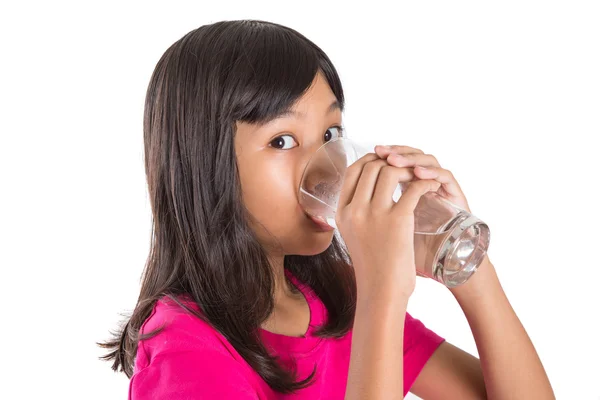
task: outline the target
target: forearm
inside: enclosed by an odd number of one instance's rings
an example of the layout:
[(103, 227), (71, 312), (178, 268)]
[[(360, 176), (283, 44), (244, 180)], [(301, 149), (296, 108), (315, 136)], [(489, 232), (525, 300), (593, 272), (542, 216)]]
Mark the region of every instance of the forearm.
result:
[(359, 291), (357, 295), (357, 305), (352, 336), (351, 354), (345, 399), (367, 399), (371, 400), (380, 399), (403, 399), (403, 348), (405, 316), (408, 303), (408, 297), (396, 293), (392, 290), (383, 290), (376, 294), (367, 296)]
[(479, 354), (488, 399), (555, 399), (554, 395), (549, 381), (542, 364), (529, 337), (509, 302), (501, 286), (493, 266), (487, 257), (476, 273), (463, 285), (450, 290), (457, 300), (465, 315), (472, 331)]

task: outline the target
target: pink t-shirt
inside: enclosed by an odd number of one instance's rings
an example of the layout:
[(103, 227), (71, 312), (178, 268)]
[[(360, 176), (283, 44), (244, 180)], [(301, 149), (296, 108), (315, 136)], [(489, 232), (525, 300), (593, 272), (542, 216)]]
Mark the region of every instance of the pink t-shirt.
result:
[[(213, 399), (325, 399), (332, 400), (344, 398), (347, 380), (351, 349), (352, 329), (340, 339), (323, 339), (312, 335), (316, 327), (325, 321), (327, 310), (316, 294), (286, 270), (287, 275), (304, 295), (310, 308), (310, 323), (305, 337), (294, 337), (277, 334), (261, 329), (260, 334), (266, 346), (283, 358), (283, 362), (288, 363), (291, 356), (295, 359), (299, 378), (304, 379), (310, 374), (316, 364), (316, 380), (312, 385), (291, 395), (282, 395), (272, 390), (222, 335), (208, 324), (190, 314), (165, 296), (156, 303), (151, 314), (141, 327), (141, 333), (147, 333), (167, 322), (165, 329), (156, 336), (139, 343), (134, 369), (129, 388), (129, 400), (170, 399), (174, 400)], [(428, 359), (444, 340), (407, 312), (405, 320), (404, 345), (404, 395), (406, 395)], [(185, 303), (198, 310), (197, 304)]]

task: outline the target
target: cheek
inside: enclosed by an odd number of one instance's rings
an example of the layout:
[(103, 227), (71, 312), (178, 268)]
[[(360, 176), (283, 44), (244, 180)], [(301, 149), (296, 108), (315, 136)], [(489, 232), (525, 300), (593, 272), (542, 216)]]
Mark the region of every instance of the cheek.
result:
[(252, 165), (240, 167), (240, 176), (244, 203), (252, 217), (250, 225), (262, 244), (269, 248), (280, 250), (282, 245), (284, 252), (289, 254), (310, 255), (321, 253), (329, 247), (333, 236), (333, 232), (317, 232), (314, 226), (304, 213), (298, 203), (298, 193), (299, 177), (294, 175), (295, 171), (291, 158), (288, 164), (272, 162), (261, 164), (255, 161)]
[(298, 206), (296, 179), (290, 166), (282, 163), (260, 164), (255, 163), (251, 168), (245, 169), (243, 174), (241, 173), (241, 180), (244, 202), (253, 217), (261, 224), (274, 234), (297, 219), (299, 211)]
[(305, 215), (298, 203), (295, 188), (282, 186), (278, 183), (271, 185), (266, 183), (259, 186), (255, 186), (249, 194), (247, 206), (254, 219), (250, 225), (261, 243), (267, 248), (277, 252), (281, 251), (285, 254), (312, 255), (321, 253), (329, 247), (333, 236), (333, 232), (318, 232), (313, 224)]

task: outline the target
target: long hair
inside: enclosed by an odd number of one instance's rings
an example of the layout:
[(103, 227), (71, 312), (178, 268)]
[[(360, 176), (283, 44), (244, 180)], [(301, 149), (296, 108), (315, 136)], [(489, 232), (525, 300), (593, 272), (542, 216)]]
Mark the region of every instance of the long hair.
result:
[[(151, 77), (146, 94), (143, 125), (145, 170), (152, 213), (151, 247), (141, 279), (140, 293), (134, 310), (109, 340), (97, 345), (110, 350), (101, 359), (113, 362), (112, 369), (132, 376), (138, 342), (157, 335), (161, 329), (140, 335), (140, 327), (149, 316), (158, 299), (166, 295), (218, 330), (276, 392), (289, 393), (311, 385), (316, 369), (305, 379), (298, 382), (295, 368), (285, 369), (260, 341), (257, 330), (274, 309), (274, 276), (266, 253), (248, 224), (249, 215), (242, 201), (234, 144), (235, 122), (264, 123), (283, 110), (290, 109), (309, 87), (318, 71), (322, 72), (343, 110), (344, 97), (340, 79), (331, 61), (322, 50), (295, 30), (278, 24), (257, 20), (218, 21), (191, 31), (169, 47), (159, 60)], [(285, 257), (283, 266), (318, 295), (328, 311), (328, 320), (314, 333), (321, 337), (341, 337), (351, 329), (355, 314), (356, 284), (349, 254), (336, 233), (327, 251), (313, 256), (290, 255)], [(190, 296), (200, 309), (199, 314), (178, 301), (177, 297), (183, 294)]]

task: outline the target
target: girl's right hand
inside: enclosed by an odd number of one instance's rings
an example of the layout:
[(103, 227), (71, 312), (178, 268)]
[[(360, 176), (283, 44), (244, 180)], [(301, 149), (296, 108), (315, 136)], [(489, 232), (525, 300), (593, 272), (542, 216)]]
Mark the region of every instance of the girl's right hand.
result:
[[(416, 272), (414, 248), (414, 211), (421, 197), (429, 191), (437, 191), (441, 184), (434, 180), (414, 179), (413, 167), (394, 167), (376, 154), (369, 153), (352, 164), (346, 171), (335, 218), (338, 229), (347, 247), (354, 267), (358, 292), (375, 294), (383, 290), (391, 290), (407, 297), (412, 295), (416, 282)], [(396, 204), (392, 198), (398, 184), (407, 182), (399, 200)]]

